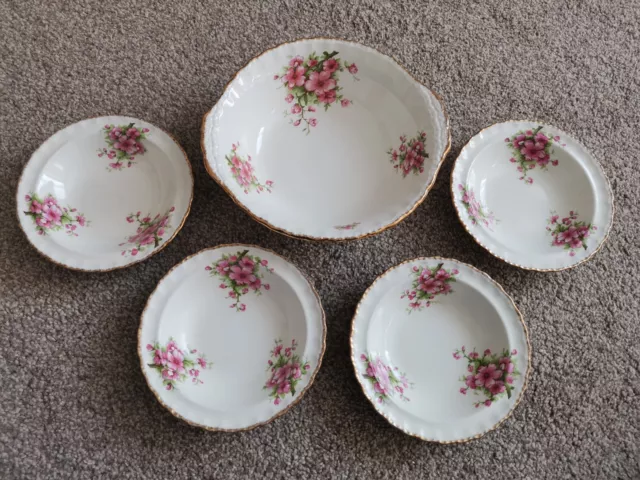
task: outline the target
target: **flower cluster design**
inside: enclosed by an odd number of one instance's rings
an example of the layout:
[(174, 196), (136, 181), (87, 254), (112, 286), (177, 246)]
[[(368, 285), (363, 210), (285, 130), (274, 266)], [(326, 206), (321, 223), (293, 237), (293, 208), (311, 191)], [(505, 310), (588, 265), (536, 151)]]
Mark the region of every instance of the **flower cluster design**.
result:
[(265, 190), (270, 193), (274, 185), (273, 181), (269, 180), (263, 185), (259, 181), (255, 174), (250, 155), (245, 159), (236, 152), (241, 143), (238, 142), (233, 144), (230, 154), (226, 155), (225, 158), (231, 170), (232, 176), (244, 190), (244, 194), (248, 194), (252, 190), (256, 190), (258, 194)]
[(120, 253), (124, 256), (128, 255), (135, 256), (145, 251), (150, 248), (157, 248), (163, 240), (164, 234), (171, 228), (170, 219), (176, 207), (171, 207), (166, 213), (156, 215), (152, 218), (150, 213), (143, 217), (140, 211), (134, 213), (130, 213), (126, 218), (127, 223), (137, 223), (138, 227), (135, 234), (127, 237), (126, 241), (119, 245), (127, 247)]
[(460, 393), (466, 395), (469, 390), (473, 390), (475, 395), (484, 395), (486, 399), (473, 403), (476, 408), (482, 405), (489, 407), (500, 398), (506, 395), (509, 399), (514, 389), (514, 379), (520, 376), (520, 372), (517, 370), (515, 357), (518, 353), (516, 349), (511, 350), (505, 349), (499, 354), (492, 354), (491, 349), (486, 349), (482, 356), (474, 350), (468, 353), (463, 345), (460, 349), (454, 350), (453, 357), (457, 360), (463, 358), (467, 360), (467, 375), (461, 376), (460, 381), (464, 382), (466, 386), (459, 389)]
[(397, 367), (392, 368), (384, 363), (379, 356), (375, 356), (367, 353), (361, 353), (360, 358), (364, 365), (365, 371), (363, 375), (372, 385), (374, 390), (374, 394), (377, 399), (378, 403), (384, 403), (397, 394), (402, 401), (411, 401), (405, 394), (407, 389), (413, 388), (414, 384), (409, 382), (404, 373), (400, 373)]
[(493, 224), (498, 223), (493, 213), (485, 209), (476, 199), (472, 189), (465, 185), (459, 184), (458, 187), (461, 193), (461, 200), (465, 208), (466, 208), (469, 219), (473, 225), (481, 223), (490, 229)]
[(127, 125), (118, 125), (108, 124), (104, 126), (103, 131), (106, 142), (109, 148), (104, 148), (98, 149), (98, 157), (106, 156), (106, 158), (113, 161), (108, 164), (107, 171), (122, 170), (125, 166), (128, 168), (135, 164), (135, 159), (137, 155), (143, 155), (147, 150), (141, 142), (146, 139), (149, 132), (148, 128), (138, 129), (133, 122)]
[(429, 307), (436, 296), (449, 294), (453, 292), (451, 283), (456, 282), (455, 276), (460, 272), (456, 269), (449, 270), (442, 268), (443, 264), (441, 263), (434, 267), (425, 267), (413, 266), (410, 274), (413, 278), (412, 285), (412, 289), (406, 291), (401, 295), (401, 299), (407, 298), (410, 302), (406, 310), (410, 313), (415, 310), (421, 311), (424, 307)]
[(274, 269), (268, 266), (268, 261), (257, 256), (248, 255), (248, 250), (244, 250), (233, 255), (223, 254), (221, 259), (209, 266), (205, 266), (205, 270), (212, 276), (221, 278), (222, 282), (219, 286), (220, 289), (228, 290), (228, 294), (226, 298), (231, 298), (234, 302), (229, 307), (234, 308), (238, 311), (246, 311), (246, 305), (240, 302), (241, 297), (247, 294), (251, 291), (257, 295), (262, 295), (262, 289), (266, 290), (270, 290), (270, 285), (262, 281), (264, 277), (263, 270), (273, 274)]
[(299, 344), (293, 339), (290, 347), (284, 347), (281, 338), (275, 341), (275, 346), (271, 351), (271, 356), (267, 363), (268, 363), (267, 371), (270, 372), (270, 377), (262, 388), (269, 391), (269, 397), (273, 398), (273, 403), (278, 406), (289, 392), (293, 398), (296, 392), (296, 386), (300, 382), (303, 375), (307, 375), (310, 370), (310, 366), (308, 362), (302, 358), (295, 352)]
[(43, 199), (34, 193), (25, 196), (28, 210), (23, 212), (33, 220), (38, 235), (45, 235), (50, 232), (64, 230), (70, 236), (78, 236), (76, 231), (78, 226), (83, 227), (90, 225), (90, 221), (86, 220), (84, 214), (77, 212), (77, 208), (65, 207), (61, 207), (55, 197), (49, 194)]
[(509, 162), (518, 164), (517, 170), (522, 174), (519, 179), (528, 184), (532, 184), (533, 180), (528, 174), (529, 171), (537, 167), (543, 170), (547, 170), (550, 162), (552, 166), (557, 166), (559, 162), (557, 159), (551, 159), (552, 149), (552, 143), (560, 140), (559, 136), (550, 137), (541, 132), (542, 125), (533, 130), (520, 131), (511, 137), (504, 140), (511, 151), (513, 155)]
[(552, 246), (561, 247), (569, 251), (569, 256), (575, 256), (577, 249), (582, 248), (587, 249), (587, 244), (586, 240), (589, 236), (591, 232), (597, 230), (597, 226), (591, 224), (583, 221), (578, 221), (578, 211), (570, 211), (568, 216), (561, 219), (556, 212), (551, 212), (551, 215), (547, 222), (548, 224), (546, 228), (548, 232), (553, 238), (551, 244)]
[(283, 67), (281, 73), (274, 75), (274, 80), (280, 80), (288, 91), (285, 101), (293, 106), (284, 112), (285, 117), (293, 116), (289, 123), (297, 127), (304, 121), (303, 131), (308, 135), (312, 127), (316, 127), (318, 120), (310, 115), (317, 112), (317, 107), (324, 107), (325, 112), (331, 106), (339, 102), (343, 108), (353, 103), (340, 93), (342, 88), (338, 86), (339, 77), (338, 73), (346, 70), (353, 75), (354, 80), (360, 80), (356, 76), (358, 69), (355, 63), (347, 63), (336, 56), (340, 53), (336, 51), (330, 52), (324, 51), (321, 56), (313, 52), (305, 58), (299, 55), (292, 58), (287, 65)]
[(417, 176), (424, 171), (424, 162), (429, 156), (425, 149), (426, 133), (423, 131), (419, 131), (414, 138), (408, 139), (406, 135), (400, 136), (401, 145), (396, 149), (390, 148), (387, 152), (395, 170), (402, 172), (403, 178), (412, 173)]
[(352, 222), (354, 223), (343, 225), (338, 225), (333, 227), (337, 230), (352, 230), (356, 228), (356, 227), (360, 225), (360, 222)]
[[(164, 347), (157, 341), (153, 344), (147, 344), (146, 348), (152, 356), (152, 363), (146, 364), (151, 368), (156, 370), (161, 377), (166, 390), (175, 390), (177, 383), (183, 383), (187, 378), (191, 378), (193, 384), (198, 385), (204, 383), (200, 378), (200, 370), (210, 369), (214, 363), (207, 361), (206, 356), (202, 353), (198, 354), (196, 349), (185, 351), (179, 348), (171, 336)], [(197, 354), (197, 358), (193, 359), (189, 356)]]

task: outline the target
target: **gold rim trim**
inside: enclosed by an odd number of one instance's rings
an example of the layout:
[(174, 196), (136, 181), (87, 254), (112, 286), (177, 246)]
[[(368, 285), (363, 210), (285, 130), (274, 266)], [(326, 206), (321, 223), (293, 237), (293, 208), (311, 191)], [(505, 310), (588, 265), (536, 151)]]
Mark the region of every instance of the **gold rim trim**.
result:
[[(219, 99), (210, 110), (206, 112), (201, 123), (201, 149), (205, 168), (208, 173), (225, 192), (230, 196), (232, 200), (252, 218), (271, 230), (292, 238), (322, 242), (343, 242), (362, 239), (376, 235), (399, 224), (415, 211), (424, 201), (435, 183), (439, 172), (451, 148), (451, 131), (449, 118), (441, 96), (420, 82), (410, 73), (392, 56), (381, 52), (377, 49), (360, 43), (338, 38), (326, 37), (310, 37), (282, 43), (268, 49), (253, 57), (227, 82)], [(224, 94), (232, 83), (242, 71), (259, 58), (274, 50), (287, 45), (314, 40), (338, 41), (373, 50), (382, 56), (390, 59), (416, 83), (428, 90), (434, 97), (438, 103), (444, 116), (446, 128), (446, 143), (442, 154), (437, 164), (432, 180), (428, 183), (422, 196), (414, 203), (412, 207), (392, 222), (374, 231), (353, 237), (319, 237), (293, 233), (283, 228), (275, 226), (265, 219), (255, 214), (238, 199), (212, 169), (208, 160), (204, 143), (205, 133), (205, 125), (207, 118), (222, 100)]]
[[(527, 387), (532, 368), (532, 350), (529, 333), (522, 314), (515, 304), (512, 298), (504, 289), (501, 285), (491, 278), (488, 274), (469, 264), (453, 259), (434, 256), (432, 257), (419, 257), (407, 260), (386, 270), (383, 274), (379, 275), (363, 294), (357, 306), (352, 321), (350, 337), (351, 360), (356, 378), (364, 395), (373, 406), (376, 411), (392, 425), (402, 431), (406, 434), (424, 441), (443, 444), (452, 444), (465, 443), (480, 438), (489, 433), (495, 430), (507, 420), (513, 413), (522, 400)], [(528, 363), (523, 385), (518, 397), (509, 411), (497, 423), (487, 430), (473, 436), (455, 440), (448, 440), (444, 441), (425, 437), (415, 433), (410, 432), (393, 422), (387, 415), (376, 408), (375, 404), (369, 397), (366, 392), (365, 387), (360, 378), (359, 371), (356, 364), (356, 353), (354, 349), (354, 336), (356, 319), (360, 312), (360, 308), (362, 303), (376, 284), (379, 281), (392, 271), (410, 263), (430, 260), (438, 260), (456, 263), (467, 267), (477, 272), (483, 276), (501, 292), (510, 302), (519, 319), (524, 331), (526, 339)]]
[[(203, 249), (185, 258), (170, 269), (160, 280), (155, 288), (149, 296), (140, 317), (140, 324), (138, 330), (138, 344), (137, 353), (140, 360), (140, 366), (147, 385), (159, 403), (175, 417), (192, 426), (215, 432), (239, 432), (248, 431), (269, 424), (289, 411), (300, 401), (313, 384), (316, 376), (320, 369), (326, 348), (327, 325), (325, 312), (319, 295), (313, 284), (305, 273), (296, 265), (285, 257), (269, 249), (250, 244), (231, 243), (233, 244), (223, 244)], [(226, 247), (243, 247), (265, 251), (277, 257), (294, 266), (309, 286), (314, 295), (322, 315), (322, 340), (316, 366), (307, 384), (300, 392), (298, 396), (286, 407), (265, 421), (256, 423), (242, 428), (231, 429), (212, 427), (188, 420), (166, 404), (151, 385), (144, 368), (145, 364), (143, 357), (142, 338), (143, 319), (150, 302), (162, 282), (178, 267), (189, 260), (205, 252)]]
[[(177, 235), (184, 225), (190, 213), (194, 194), (195, 184), (195, 180), (192, 167), (185, 150), (182, 146), (172, 134), (153, 124), (144, 120), (138, 119), (165, 133), (178, 147), (181, 151), (188, 169), (191, 180), (191, 192), (186, 211), (179, 224), (175, 229), (173, 234), (161, 245), (147, 256), (121, 266), (113, 267), (105, 269), (86, 269), (77, 267), (73, 267), (57, 261), (40, 250), (32, 241), (20, 222), (20, 207), (18, 195), (18, 191), (22, 183), (25, 171), (31, 160), (33, 153), (22, 169), (20, 177), (17, 184), (15, 197), (16, 201), (16, 216), (18, 224), (25, 235), (30, 246), (41, 256), (54, 264), (73, 271), (86, 272), (108, 272), (126, 268), (142, 262), (162, 251)], [(40, 144), (39, 149), (50, 139), (59, 132), (87, 120), (91, 120), (106, 117), (127, 117), (137, 119), (137, 117), (126, 115), (114, 114), (112, 115), (102, 115), (85, 118), (56, 131)]]
[[(597, 158), (579, 141), (573, 136), (556, 127), (545, 122), (526, 120), (508, 120), (495, 123), (484, 128), (471, 137), (468, 142), (464, 145), (454, 162), (450, 176), (450, 188), (453, 205), (459, 220), (466, 231), (470, 234), (474, 241), (493, 256), (513, 266), (526, 270), (542, 272), (558, 272), (570, 269), (578, 266), (591, 260), (602, 248), (608, 239), (612, 229), (615, 215), (615, 204), (612, 189), (607, 175)], [(552, 128), (565, 135), (570, 137), (592, 157), (603, 176), (607, 189), (609, 202), (611, 205), (611, 217), (604, 236), (596, 249), (592, 251), (589, 255), (577, 263), (564, 267), (543, 269), (525, 266), (511, 261), (498, 254), (482, 243), (471, 231), (463, 219), (462, 215), (456, 204), (455, 191), (453, 177), (460, 158), (473, 139), (490, 128), (505, 123), (526, 123), (535, 123)]]

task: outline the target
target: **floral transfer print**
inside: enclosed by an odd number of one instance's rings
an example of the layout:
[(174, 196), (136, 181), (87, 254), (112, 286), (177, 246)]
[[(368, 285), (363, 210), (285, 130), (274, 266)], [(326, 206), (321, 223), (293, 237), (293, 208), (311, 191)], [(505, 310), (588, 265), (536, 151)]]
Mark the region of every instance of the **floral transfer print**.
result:
[(135, 164), (136, 155), (142, 155), (147, 151), (141, 141), (146, 139), (149, 132), (148, 128), (141, 129), (134, 127), (134, 122), (127, 125), (117, 125), (109, 124), (104, 126), (103, 131), (106, 142), (109, 148), (98, 149), (98, 157), (106, 156), (108, 160), (113, 160), (108, 164), (107, 171), (122, 170), (125, 166), (128, 168)]
[(119, 245), (127, 247), (120, 253), (124, 256), (135, 256), (148, 250), (157, 248), (163, 240), (164, 234), (171, 228), (170, 219), (176, 207), (172, 207), (163, 215), (158, 214), (152, 218), (150, 213), (143, 217), (140, 211), (129, 214), (126, 218), (127, 223), (137, 223), (138, 227), (136, 233), (128, 237), (125, 242)]
[(490, 349), (485, 350), (482, 356), (475, 351), (467, 353), (463, 345), (459, 350), (454, 350), (453, 357), (457, 360), (463, 358), (468, 362), (467, 369), (468, 375), (461, 376), (460, 381), (464, 382), (466, 386), (459, 389), (461, 394), (466, 395), (470, 389), (477, 395), (482, 395), (486, 398), (473, 404), (477, 408), (483, 405), (488, 407), (500, 398), (506, 396), (510, 399), (514, 388), (514, 379), (520, 376), (520, 372), (517, 370), (515, 357), (518, 353), (516, 349), (510, 351), (505, 349), (499, 354), (492, 354)]
[[(183, 383), (187, 378), (191, 378), (192, 383), (196, 385), (204, 383), (200, 378), (200, 369), (210, 369), (213, 363), (206, 360), (206, 356), (194, 349), (185, 352), (179, 348), (173, 338), (170, 337), (166, 346), (162, 346), (158, 341), (153, 344), (147, 344), (146, 348), (152, 356), (152, 363), (146, 364), (151, 368), (156, 370), (161, 377), (166, 390), (174, 390), (176, 387), (176, 383)], [(190, 355), (198, 355), (194, 360)]]
[(492, 212), (487, 210), (476, 200), (472, 189), (465, 185), (459, 184), (458, 187), (461, 193), (461, 200), (467, 211), (470, 220), (473, 225), (481, 223), (490, 229), (493, 224), (498, 222)]
[(237, 149), (240, 145), (239, 141), (238, 143), (232, 145), (232, 150), (225, 158), (234, 178), (243, 189), (245, 194), (248, 194), (250, 191), (255, 190), (259, 193), (266, 190), (270, 194), (274, 184), (270, 179), (264, 185), (260, 183), (258, 179), (255, 175), (253, 166), (251, 163), (251, 156), (248, 154), (246, 160), (237, 154)]
[(313, 52), (305, 58), (299, 55), (292, 58), (287, 65), (283, 67), (281, 73), (274, 75), (274, 79), (282, 82), (287, 89), (286, 102), (293, 105), (284, 112), (285, 117), (293, 116), (289, 123), (297, 127), (303, 123), (303, 132), (309, 134), (312, 127), (316, 127), (318, 121), (313, 115), (322, 106), (326, 112), (333, 105), (339, 103), (343, 107), (347, 107), (353, 103), (340, 93), (342, 88), (338, 86), (339, 77), (338, 73), (347, 70), (356, 80), (360, 80), (354, 75), (359, 71), (355, 64), (346, 62), (337, 57), (338, 51), (329, 52), (325, 51), (320, 56)]
[(413, 388), (414, 384), (409, 382), (404, 373), (399, 373), (397, 367), (392, 368), (384, 364), (379, 356), (374, 356), (370, 354), (362, 353), (359, 358), (363, 362), (365, 370), (363, 376), (373, 385), (374, 393), (378, 403), (384, 403), (397, 394), (402, 401), (411, 401), (405, 394), (406, 389)]
[(592, 231), (597, 230), (597, 226), (582, 221), (578, 221), (578, 211), (570, 211), (569, 216), (561, 219), (555, 212), (551, 212), (551, 216), (548, 220), (548, 225), (546, 228), (548, 233), (552, 235), (553, 239), (551, 243), (552, 246), (561, 247), (569, 251), (569, 256), (575, 256), (577, 249), (582, 248), (587, 249), (587, 239)]
[(418, 175), (424, 171), (424, 162), (429, 156), (425, 149), (426, 133), (420, 130), (415, 137), (408, 140), (405, 134), (400, 137), (401, 145), (396, 149), (391, 148), (387, 151), (391, 162), (396, 170), (401, 172), (404, 178), (411, 173)]
[(448, 270), (442, 268), (443, 264), (441, 263), (434, 267), (425, 267), (413, 266), (410, 274), (413, 278), (412, 286), (412, 290), (407, 290), (401, 295), (401, 299), (407, 298), (410, 302), (406, 310), (410, 313), (415, 310), (421, 311), (425, 307), (429, 307), (436, 296), (441, 295), (446, 295), (453, 292), (450, 284), (457, 281), (455, 277), (460, 272), (456, 269)]
[(268, 267), (268, 261), (257, 256), (248, 255), (248, 250), (244, 250), (233, 255), (224, 254), (220, 260), (204, 268), (212, 276), (221, 278), (222, 282), (219, 286), (220, 289), (229, 290), (227, 297), (234, 301), (229, 307), (234, 308), (238, 311), (246, 311), (246, 305), (240, 302), (241, 296), (248, 294), (251, 290), (256, 295), (262, 295), (262, 289), (266, 290), (270, 290), (270, 284), (262, 282), (263, 276), (263, 271), (273, 273), (275, 269)]
[(352, 230), (356, 228), (356, 227), (360, 225), (360, 222), (355, 222), (350, 224), (344, 225), (340, 225), (333, 227), (337, 230)]
[(518, 178), (528, 184), (532, 184), (533, 180), (527, 173), (538, 166), (542, 170), (547, 170), (550, 162), (552, 166), (558, 166), (558, 159), (551, 159), (552, 149), (552, 143), (560, 140), (559, 136), (550, 137), (541, 132), (542, 125), (533, 130), (519, 131), (510, 138), (505, 138), (508, 148), (512, 151), (513, 157), (510, 158), (510, 162), (519, 164), (517, 169), (522, 175)]
[(273, 403), (277, 406), (285, 397), (289, 392), (293, 398), (296, 392), (296, 386), (300, 381), (302, 376), (308, 374), (310, 370), (310, 366), (308, 362), (304, 360), (295, 352), (297, 348), (298, 344), (294, 338), (290, 347), (283, 348), (282, 340), (278, 339), (275, 342), (275, 346), (271, 352), (271, 358), (267, 361), (268, 365), (267, 370), (271, 375), (262, 388), (269, 391), (269, 397), (274, 398)]
[(54, 196), (49, 194), (43, 199), (36, 194), (32, 193), (24, 197), (29, 210), (22, 212), (33, 220), (38, 235), (45, 235), (50, 232), (63, 230), (70, 236), (79, 236), (76, 231), (78, 227), (90, 226), (90, 222), (85, 218), (84, 214), (77, 212), (77, 208), (65, 207), (59, 206)]

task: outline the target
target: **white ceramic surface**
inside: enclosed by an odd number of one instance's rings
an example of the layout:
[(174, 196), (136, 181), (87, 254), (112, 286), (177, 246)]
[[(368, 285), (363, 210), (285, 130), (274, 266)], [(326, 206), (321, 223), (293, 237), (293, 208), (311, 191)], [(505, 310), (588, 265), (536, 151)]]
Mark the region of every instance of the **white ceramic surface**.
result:
[(418, 258), (400, 264), (381, 275), (365, 293), (358, 306), (353, 320), (351, 340), (352, 358), (357, 378), (369, 400), (389, 422), (409, 434), (425, 440), (447, 443), (474, 439), (493, 429), (512, 412), (523, 394), (530, 367), (530, 347), (527, 332), (521, 315), (505, 291), (487, 275), (468, 265), (454, 260), (437, 258)]
[(300, 399), (312, 382), (320, 365), (325, 346), (326, 328), (323, 310), (317, 293), (302, 273), (293, 265), (275, 253), (250, 245), (225, 245), (202, 251), (178, 264), (161, 280), (149, 299), (141, 319), (138, 349), (143, 372), (151, 389), (161, 403), (175, 415), (190, 423), (209, 429), (236, 430), (252, 428), (265, 423), (282, 414)]
[(399, 222), (424, 199), (449, 148), (449, 125), (443, 106), (434, 93), (416, 81), (392, 59), (370, 48), (351, 42), (327, 39), (312, 39), (283, 44), (254, 59), (231, 80), (221, 98), (203, 120), (202, 147), (208, 171), (242, 207), (264, 224), (285, 234), (315, 239), (348, 239), (373, 234)]
[(611, 189), (601, 166), (582, 144), (566, 133), (554, 127), (527, 121), (510, 121), (490, 126), (474, 136), (462, 150), (455, 163), (451, 179), (452, 195), (459, 218), (477, 242), (495, 256), (522, 268), (537, 270), (560, 270), (577, 265), (595, 254), (606, 238), (611, 227), (614, 209)]
[(56, 263), (69, 268), (92, 271), (120, 268), (142, 260), (163, 248), (177, 233), (188, 215), (193, 193), (193, 176), (188, 158), (176, 141), (162, 130), (146, 122), (131, 117), (109, 116), (87, 119), (67, 127), (47, 139), (32, 156), (23, 171), (17, 191), (17, 211), (20, 224), (28, 239), (39, 252)]

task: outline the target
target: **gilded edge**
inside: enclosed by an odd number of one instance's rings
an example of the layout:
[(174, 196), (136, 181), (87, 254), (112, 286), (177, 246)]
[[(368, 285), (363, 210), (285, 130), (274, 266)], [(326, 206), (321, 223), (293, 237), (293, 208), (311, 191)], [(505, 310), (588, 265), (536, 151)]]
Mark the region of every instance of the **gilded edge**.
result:
[[(441, 96), (421, 83), (410, 73), (392, 56), (385, 54), (374, 48), (366, 46), (357, 42), (336, 38), (326, 37), (312, 37), (310, 38), (302, 38), (289, 42), (285, 42), (270, 48), (253, 57), (227, 82), (219, 99), (210, 110), (205, 113), (201, 125), (201, 149), (203, 157), (203, 162), (207, 172), (223, 189), (239, 207), (245, 211), (249, 216), (271, 230), (292, 238), (322, 242), (343, 242), (362, 239), (376, 235), (399, 224), (417, 209), (426, 198), (436, 181), (439, 172), (451, 148), (451, 131), (449, 118)], [(374, 231), (353, 237), (319, 237), (296, 234), (285, 229), (275, 226), (265, 219), (254, 214), (237, 198), (213, 170), (207, 158), (204, 142), (206, 120), (215, 107), (219, 104), (225, 92), (240, 73), (254, 61), (269, 52), (286, 45), (313, 40), (321, 40), (338, 41), (368, 48), (383, 56), (391, 59), (400, 68), (416, 83), (429, 90), (433, 95), (439, 104), (445, 119), (446, 129), (446, 143), (432, 179), (426, 187), (422, 196), (416, 201), (412, 207), (392, 222)]]
[[(144, 261), (155, 255), (164, 249), (177, 235), (184, 225), (190, 213), (194, 195), (195, 181), (192, 167), (185, 150), (173, 135), (159, 127), (144, 120), (142, 120), (168, 136), (179, 148), (182, 152), (191, 178), (191, 192), (186, 211), (180, 223), (175, 229), (172, 235), (161, 245), (147, 256), (124, 265), (105, 269), (86, 269), (70, 266), (57, 261), (38, 249), (26, 233), (20, 221), (20, 211), (18, 195), (19, 188), (22, 183), (25, 170), (30, 163), (31, 157), (24, 166), (17, 184), (15, 197), (17, 206), (16, 211), (16, 217), (21, 230), (24, 232), (29, 244), (36, 252), (49, 261), (57, 265), (73, 271), (88, 272), (108, 272), (126, 268)], [(39, 145), (41, 146), (49, 140), (52, 136), (61, 131), (83, 121), (104, 117), (118, 116), (122, 117), (137, 118), (129, 115), (112, 114), (85, 118), (67, 126), (62, 129), (55, 132), (43, 142)]]
[[(613, 225), (615, 214), (615, 204), (611, 187), (608, 177), (601, 164), (596, 157), (592, 155), (588, 149), (572, 135), (568, 134), (554, 126), (543, 122), (527, 120), (507, 120), (495, 123), (484, 128), (471, 137), (461, 150), (453, 165), (450, 176), (450, 188), (453, 204), (457, 215), (460, 222), (464, 228), (472, 237), (475, 242), (495, 257), (513, 266), (526, 270), (542, 272), (559, 272), (573, 268), (593, 259), (593, 258), (605, 244), (610, 234)], [(579, 145), (593, 157), (607, 185), (608, 197), (612, 209), (611, 216), (605, 235), (595, 250), (579, 262), (560, 268), (541, 269), (533, 267), (524, 266), (506, 259), (483, 244), (471, 231), (466, 224), (456, 203), (455, 198), (455, 191), (453, 178), (458, 162), (464, 151), (469, 145), (473, 139), (483, 132), (497, 125), (512, 122), (525, 123), (523, 122), (540, 124), (554, 129), (561, 133), (571, 137)]]
[(487, 430), (476, 435), (461, 439), (444, 441), (424, 437), (418, 434), (412, 433), (397, 425), (386, 415), (376, 408), (376, 411), (392, 425), (410, 436), (426, 441), (443, 444), (452, 444), (465, 443), (480, 438), (496, 429), (510, 417), (521, 401), (527, 388), (532, 366), (532, 349), (528, 329), (526, 325), (522, 314), (515, 304), (513, 300), (506, 292), (503, 287), (494, 280), (486, 273), (469, 264), (454, 259), (439, 257), (420, 257), (407, 260), (386, 270), (383, 274), (379, 275), (364, 293), (359, 302), (352, 320), (352, 324), (350, 338), (351, 356), (351, 360), (356, 378), (365, 397), (375, 406), (369, 397), (366, 393), (365, 388), (359, 376), (356, 361), (356, 353), (354, 350), (354, 339), (355, 323), (360, 311), (360, 306), (377, 282), (394, 270), (404, 265), (415, 262), (429, 260), (440, 260), (450, 262), (454, 262), (467, 267), (481, 274), (502, 292), (511, 303), (520, 320), (526, 337), (528, 366), (524, 378), (523, 386), (516, 401), (504, 417), (500, 419), (497, 423)]
[[(138, 329), (138, 346), (137, 351), (140, 361), (141, 370), (149, 388), (159, 403), (175, 417), (192, 426), (215, 432), (239, 432), (248, 431), (268, 424), (285, 414), (300, 401), (309, 388), (312, 386), (316, 376), (320, 369), (326, 348), (326, 337), (327, 333), (326, 316), (320, 297), (313, 284), (304, 272), (286, 258), (271, 250), (263, 247), (249, 244), (234, 244), (221, 244), (216, 246), (203, 249), (193, 254), (188, 256), (174, 266), (161, 278), (156, 287), (149, 296), (140, 317), (140, 325)], [(145, 363), (143, 357), (144, 353), (141, 338), (144, 317), (150, 301), (162, 282), (178, 267), (192, 258), (205, 252), (227, 247), (242, 247), (253, 248), (265, 251), (278, 257), (295, 267), (308, 284), (316, 299), (318, 305), (322, 314), (322, 343), (316, 366), (308, 383), (302, 390), (296, 399), (295, 399), (285, 408), (278, 412), (266, 421), (253, 424), (247, 427), (231, 429), (212, 427), (188, 420), (166, 404), (162, 400), (151, 385), (144, 367)]]

